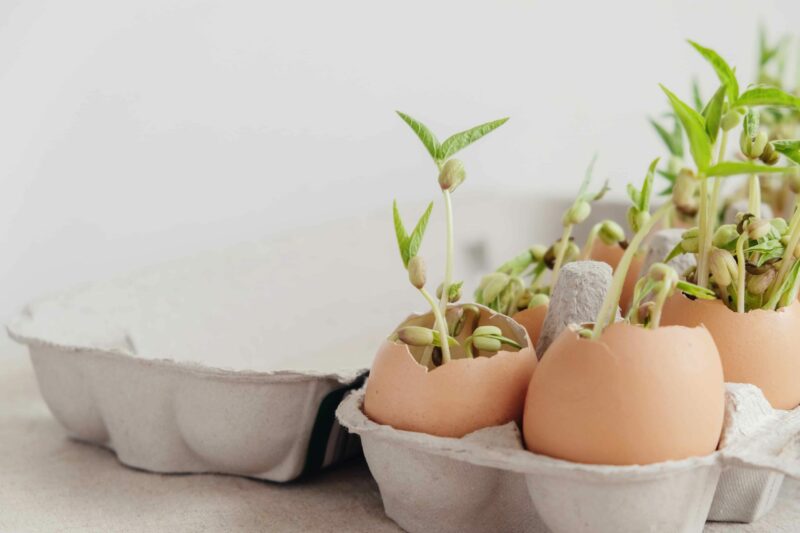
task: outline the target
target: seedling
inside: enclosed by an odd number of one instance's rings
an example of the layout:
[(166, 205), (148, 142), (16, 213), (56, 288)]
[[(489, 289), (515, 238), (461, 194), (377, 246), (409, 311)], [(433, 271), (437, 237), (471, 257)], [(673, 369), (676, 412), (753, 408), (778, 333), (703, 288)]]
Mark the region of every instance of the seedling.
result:
[[(760, 127), (757, 106), (800, 108), (800, 99), (776, 87), (754, 86), (741, 93), (734, 69), (714, 51), (690, 41), (691, 45), (712, 65), (720, 82), (719, 88), (700, 112), (693, 109), (666, 88), (662, 87), (687, 136), (694, 167), (681, 169), (680, 174), (690, 187), (696, 184), (699, 191), (697, 227), (686, 232), (682, 242), (666, 260), (680, 253), (694, 253), (697, 257), (697, 267), (693, 278), (700, 287), (711, 289), (732, 308), (741, 312), (756, 307), (773, 308), (785, 299), (792, 286), (789, 276), (794, 269), (790, 264), (794, 261), (781, 243), (782, 238), (788, 247), (792, 237), (790, 229), (800, 223), (787, 224), (780, 219), (770, 221), (760, 219), (761, 193), (759, 175), (794, 172), (793, 168), (776, 166), (782, 153), (792, 153), (791, 144), (784, 141), (769, 142), (768, 134)], [(717, 228), (721, 178), (743, 174), (748, 176), (748, 213), (740, 215), (740, 222), (736, 228), (724, 226)], [(742, 126), (739, 145), (744, 160), (725, 160), (728, 136), (741, 122)], [(687, 200), (684, 188), (677, 179), (673, 191), (673, 202), (677, 207)], [(777, 268), (777, 274), (767, 273)], [(732, 271), (733, 259), (737, 268)]]
[[(613, 275), (611, 285), (606, 295), (596, 320), (591, 329), (585, 328), (580, 332), (582, 336), (598, 339), (606, 327), (613, 323), (620, 301), (625, 280), (632, 261), (643, 240), (650, 232), (669, 212), (672, 206), (668, 203), (662, 204), (652, 215), (649, 211), (655, 170), (659, 161), (657, 158), (650, 164), (640, 189), (629, 183), (628, 191), (632, 204), (628, 212), (628, 220), (635, 233), (627, 247)], [(647, 276), (638, 282), (634, 295), (634, 301), (627, 319), (631, 324), (640, 324), (652, 328), (658, 326), (664, 303), (669, 295), (679, 288), (697, 297), (713, 298), (713, 293), (688, 282), (680, 282), (674, 269), (665, 264), (657, 264), (652, 267)]]
[[(569, 261), (588, 258), (593, 246), (598, 238), (608, 245), (616, 245), (624, 242), (624, 232), (620, 226), (611, 220), (605, 220), (593, 226), (582, 250), (574, 241), (572, 234), (575, 227), (586, 220), (591, 214), (591, 204), (601, 199), (609, 189), (607, 180), (597, 192), (588, 192), (595, 158), (590, 163), (575, 199), (562, 216), (563, 231), (561, 237), (549, 247), (541, 245), (535, 245), (502, 265), (494, 272), (483, 277), (475, 294), (476, 301), (496, 311), (510, 316), (521, 310), (548, 304), (551, 288), (555, 285), (562, 266)], [(549, 282), (545, 283), (545, 274), (550, 271)], [(527, 283), (524, 278), (531, 278)]]
[[(462, 282), (453, 280), (454, 266), (454, 234), (452, 194), (465, 180), (466, 174), (463, 163), (452, 156), (461, 150), (505, 123), (507, 118), (486, 123), (455, 134), (440, 143), (427, 126), (406, 114), (398, 112), (399, 116), (415, 133), (425, 147), (437, 167), (437, 181), (444, 198), (446, 225), (446, 263), (443, 281), (437, 290), (438, 303), (425, 288), (427, 279), (425, 263), (418, 253), (433, 206), (432, 202), (411, 233), (407, 234), (395, 201), (394, 208), (394, 227), (402, 261), (409, 274), (409, 281), (421, 294), (431, 308), (434, 318), (434, 329), (417, 326), (408, 326), (397, 331), (396, 339), (409, 345), (425, 348), (420, 363), (424, 366), (444, 364), (452, 359), (451, 347), (460, 346), (456, 338), (469, 326), (475, 329), (480, 313), (477, 307), (468, 305), (448, 309), (448, 304), (460, 300)], [(497, 352), (504, 344), (520, 350), (520, 345), (513, 340), (505, 337), (495, 326), (483, 326), (476, 329), (465, 339), (465, 357), (473, 357), (473, 346), (481, 350)]]

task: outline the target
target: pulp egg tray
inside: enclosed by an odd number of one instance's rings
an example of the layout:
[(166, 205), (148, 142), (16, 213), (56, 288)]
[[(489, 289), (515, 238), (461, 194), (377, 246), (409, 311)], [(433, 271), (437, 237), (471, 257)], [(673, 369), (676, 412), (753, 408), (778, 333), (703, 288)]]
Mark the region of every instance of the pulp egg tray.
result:
[(768, 510), (785, 474), (800, 479), (800, 411), (772, 411), (759, 389), (751, 385), (727, 384), (726, 425), (720, 449), (710, 455), (641, 466), (610, 466), (579, 464), (535, 454), (524, 449), (520, 432), (515, 423), (479, 430), (458, 440), (399, 430), (370, 421), (362, 412), (364, 389), (351, 393), (337, 409), (338, 420), (350, 431), (359, 435), (369, 467), (379, 487), (386, 514), (408, 532), (479, 532), (484, 531), (578, 533), (701, 532), (707, 519), (746, 521)]
[(271, 243), (260, 245), (253, 244), (159, 266), (117, 280), (93, 284), (32, 304), (8, 324), (9, 336), (28, 347), (42, 397), (70, 437), (112, 449), (123, 464), (149, 471), (165, 473), (216, 473), (235, 474), (274, 481), (287, 481), (334, 463), (359, 450), (358, 439), (342, 431), (335, 419), (335, 409), (346, 391), (363, 383), (369, 361), (353, 359), (372, 339), (352, 338), (341, 332), (341, 324), (329, 320), (335, 309), (305, 304), (302, 309), (281, 303), (296, 300), (285, 286), (271, 281), (283, 273), (276, 262), (302, 276), (304, 258), (287, 259), (285, 247)]

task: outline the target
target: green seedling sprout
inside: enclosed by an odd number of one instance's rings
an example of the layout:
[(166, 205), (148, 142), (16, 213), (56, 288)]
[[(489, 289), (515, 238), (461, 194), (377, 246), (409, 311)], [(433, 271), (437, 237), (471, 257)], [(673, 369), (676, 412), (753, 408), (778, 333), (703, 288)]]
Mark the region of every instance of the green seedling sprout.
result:
[[(576, 198), (562, 216), (563, 231), (561, 238), (548, 248), (541, 245), (535, 245), (503, 264), (494, 272), (483, 277), (475, 293), (476, 301), (500, 313), (510, 316), (520, 310), (549, 304), (549, 291), (554, 286), (561, 268), (569, 261), (588, 258), (597, 237), (609, 246), (621, 243), (625, 238), (623, 229), (613, 221), (605, 220), (594, 225), (582, 250), (575, 244), (572, 234), (574, 227), (586, 220), (591, 213), (591, 203), (601, 199), (609, 189), (607, 180), (598, 192), (588, 192), (595, 157), (589, 166)], [(548, 270), (552, 270), (548, 285), (542, 285), (543, 275)], [(531, 278), (528, 285), (524, 280), (525, 276)]]
[(406, 234), (395, 203), (395, 226), (402, 259), (409, 273), (409, 280), (421, 293), (431, 307), (435, 318), (435, 331), (424, 335), (419, 331), (407, 332), (405, 336), (414, 335), (413, 342), (430, 341), (425, 343), (426, 348), (420, 363), (427, 366), (434, 355), (433, 347), (441, 349), (442, 364), (451, 361), (450, 342), (441, 342), (445, 338), (450, 338), (450, 332), (455, 330), (454, 325), (447, 325), (448, 304), (460, 299), (462, 283), (454, 281), (454, 232), (452, 194), (465, 180), (466, 174), (463, 163), (452, 156), (505, 123), (509, 119), (505, 118), (482, 124), (455, 134), (440, 142), (430, 129), (421, 122), (404, 113), (397, 111), (398, 115), (415, 133), (433, 160), (437, 168), (437, 181), (444, 198), (446, 226), (446, 261), (443, 281), (437, 290), (438, 304), (425, 288), (424, 263), (416, 255), (429, 217), (432, 203), (417, 226), (422, 228), (417, 236), (417, 227), (410, 236)]
[[(628, 192), (632, 204), (628, 212), (628, 220), (635, 233), (624, 253), (613, 275), (611, 285), (605, 297), (591, 332), (584, 330), (583, 335), (595, 339), (599, 338), (604, 330), (613, 323), (616, 314), (626, 277), (632, 261), (643, 241), (650, 232), (670, 211), (672, 207), (669, 203), (662, 204), (651, 216), (650, 205), (654, 175), (659, 159), (655, 159), (649, 166), (640, 189), (629, 183)], [(627, 318), (630, 323), (643, 325), (650, 328), (658, 327), (662, 309), (667, 297), (679, 289), (702, 298), (713, 298), (713, 292), (688, 282), (679, 280), (675, 270), (665, 264), (657, 263), (652, 266), (647, 275), (638, 281), (635, 288), (633, 302)]]
[[(433, 202), (430, 203), (410, 234), (407, 233), (395, 201), (393, 205), (393, 218), (397, 242), (403, 264), (408, 273), (410, 283), (419, 291), (431, 308), (435, 321), (439, 341), (436, 345), (432, 334), (430, 343), (426, 343), (432, 346), (437, 346), (441, 348), (443, 362), (447, 362), (451, 359), (450, 354), (450, 342), (442, 343), (440, 339), (449, 338), (447, 323), (437, 303), (425, 288), (426, 280), (426, 272), (424, 260), (417, 255), (433, 208)], [(429, 358), (431, 354), (426, 354), (425, 359)], [(427, 365), (427, 360), (423, 364)]]
[(555, 263), (553, 267), (551, 279), (551, 286), (555, 286), (568, 249), (568, 246), (574, 226), (583, 222), (591, 213), (591, 203), (601, 199), (609, 189), (607, 180), (600, 190), (594, 193), (588, 192), (588, 188), (591, 181), (593, 167), (598, 157), (594, 156), (587, 169), (576, 199), (563, 215), (562, 220), (563, 230), (561, 238), (558, 242), (556, 253)]
[[(661, 86), (667, 97), (686, 134), (695, 169), (688, 169), (685, 175), (694, 177), (699, 189), (696, 280), (701, 287), (709, 287), (709, 259), (712, 248), (711, 241), (716, 229), (720, 189), (720, 178), (744, 174), (755, 175), (751, 182), (756, 184), (751, 188), (751, 201), (755, 201), (758, 175), (763, 174), (786, 172), (787, 168), (755, 163), (753, 159), (761, 159), (765, 148), (757, 153), (761, 140), (757, 134), (745, 139), (751, 161), (726, 161), (725, 157), (729, 132), (739, 125), (740, 119), (750, 108), (758, 106), (798, 106), (800, 99), (774, 87), (755, 86), (741, 92), (735, 72), (724, 59), (712, 50), (690, 41), (691, 45), (712, 65), (720, 82), (720, 87), (700, 112), (687, 105), (665, 87)], [(777, 162), (777, 158), (770, 154), (766, 160), (773, 165)], [(754, 133), (752, 120), (746, 133)], [(715, 147), (717, 156), (713, 156)], [(709, 190), (709, 178), (712, 182)], [(774, 153), (774, 146), (769, 148)]]

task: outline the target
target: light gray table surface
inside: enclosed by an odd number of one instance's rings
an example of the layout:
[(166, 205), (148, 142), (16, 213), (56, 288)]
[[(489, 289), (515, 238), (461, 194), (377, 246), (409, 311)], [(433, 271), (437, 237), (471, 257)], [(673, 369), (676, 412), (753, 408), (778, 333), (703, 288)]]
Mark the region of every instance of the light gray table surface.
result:
[[(25, 349), (10, 342), (3, 332), (0, 336), (0, 533), (54, 532), (219, 532), (223, 531), (264, 532), (395, 532), (400, 530), (384, 515), (378, 490), (363, 461), (354, 460), (306, 481), (281, 485), (229, 476), (205, 475), (159, 475), (142, 472), (122, 466), (111, 451), (69, 440), (49, 412), (39, 395), (33, 371)], [(800, 532), (800, 483), (785, 483), (778, 506), (758, 523), (749, 525), (707, 524), (707, 532)]]

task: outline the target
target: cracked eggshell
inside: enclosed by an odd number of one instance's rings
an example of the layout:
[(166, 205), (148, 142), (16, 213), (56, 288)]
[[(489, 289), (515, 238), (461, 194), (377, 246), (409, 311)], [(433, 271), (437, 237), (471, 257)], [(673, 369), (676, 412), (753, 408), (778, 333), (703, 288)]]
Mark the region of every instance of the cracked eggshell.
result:
[(553, 343), (532, 377), (525, 406), (523, 431), (527, 448), (536, 453), (580, 463), (615, 465), (647, 464), (709, 454), (717, 448), (723, 424), (725, 392), (719, 355), (710, 334), (703, 328), (666, 327), (650, 330), (623, 323), (617, 323), (608, 327), (597, 341), (580, 338), (574, 330), (566, 329)]
[[(453, 351), (454, 359), (430, 371), (416, 361), (422, 349), (410, 347), (402, 343), (386, 340), (381, 345), (376, 355), (367, 385), (364, 406), (365, 414), (373, 421), (399, 429), (445, 437), (460, 437), (479, 429), (521, 420), (526, 391), (537, 361), (534, 349), (525, 329), (505, 315), (497, 314), (480, 305), (481, 311), (480, 324), (499, 326), (505, 336), (516, 339), (524, 347), (518, 351), (501, 351), (490, 357), (479, 355), (471, 359), (463, 358), (463, 353), (458, 347)], [(397, 328), (411, 323), (431, 327), (433, 320), (429, 312), (425, 315), (413, 315)], [(458, 340), (463, 341), (469, 333), (465, 328)]]
[[(636, 282), (638, 281), (641, 268), (644, 261), (644, 254), (638, 253), (634, 256), (626, 276), (620, 301), (620, 307), (623, 315), (626, 315), (632, 301)], [(625, 251), (618, 245), (609, 246), (599, 240), (594, 243), (590, 257), (592, 260), (601, 261), (610, 265), (614, 271), (615, 271)]]
[(690, 326), (704, 325), (713, 337), (719, 350), (726, 381), (736, 383), (752, 383), (760, 388), (772, 406), (778, 409), (791, 409), (800, 405), (800, 305), (797, 301), (776, 311), (752, 310), (746, 313), (738, 313), (731, 310), (719, 300), (706, 301), (689, 299), (681, 294), (677, 294), (666, 301), (662, 316), (662, 324), (672, 324)]
[(539, 306), (521, 311), (513, 315), (512, 319), (525, 328), (533, 346), (535, 346), (538, 341), (548, 309), (548, 305), (539, 305)]

